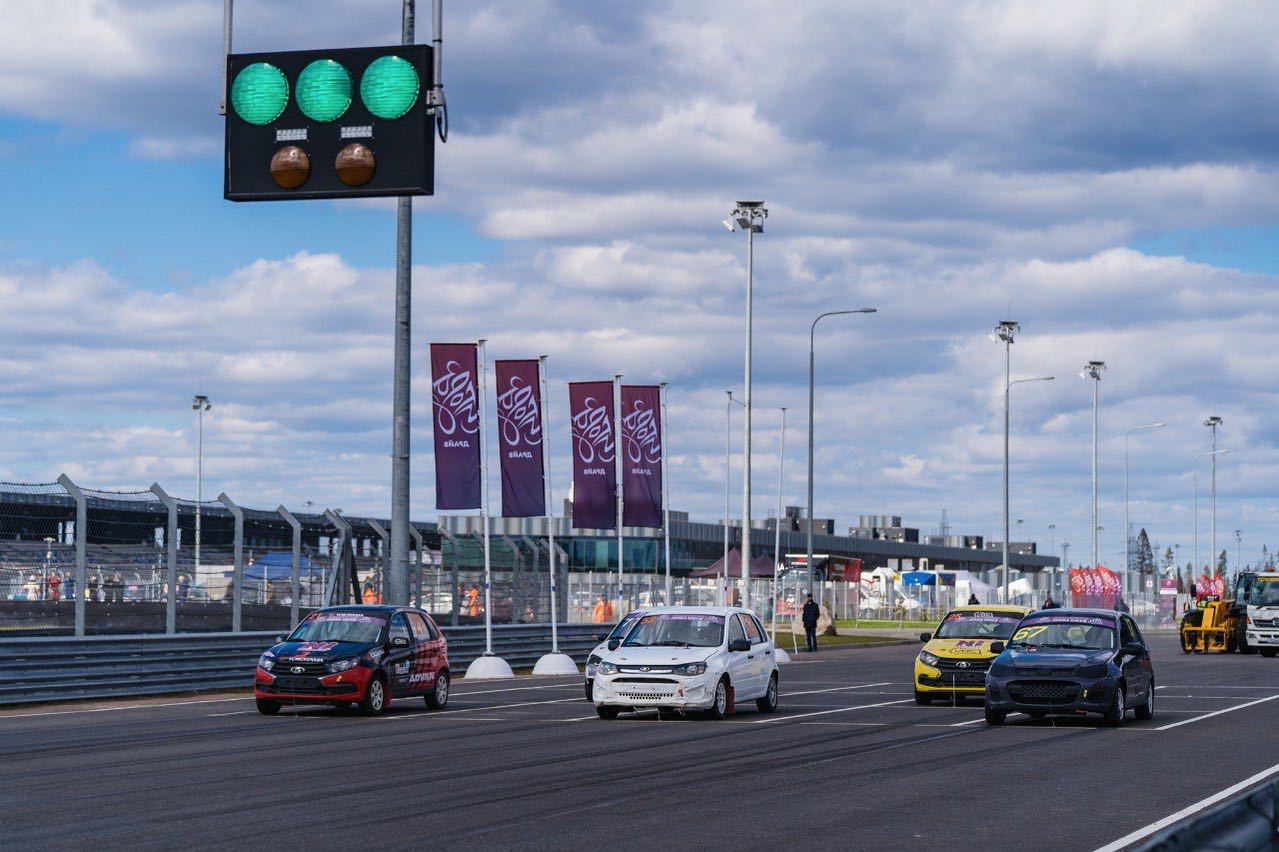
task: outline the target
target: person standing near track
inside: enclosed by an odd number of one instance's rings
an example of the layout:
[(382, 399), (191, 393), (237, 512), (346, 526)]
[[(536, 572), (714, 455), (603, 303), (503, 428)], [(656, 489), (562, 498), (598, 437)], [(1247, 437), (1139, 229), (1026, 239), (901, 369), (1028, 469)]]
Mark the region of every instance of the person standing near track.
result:
[(808, 653), (813, 653), (817, 651), (817, 642), (816, 635), (817, 625), (820, 615), (820, 609), (810, 593), (802, 610), (802, 620), (805, 630)]

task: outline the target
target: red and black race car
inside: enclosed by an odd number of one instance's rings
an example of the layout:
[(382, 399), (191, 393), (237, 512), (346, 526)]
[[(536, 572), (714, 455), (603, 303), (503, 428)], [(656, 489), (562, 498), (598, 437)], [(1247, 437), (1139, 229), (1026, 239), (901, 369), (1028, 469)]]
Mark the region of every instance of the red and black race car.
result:
[(416, 608), (374, 605), (354, 605), (324, 608), (307, 615), (292, 633), (263, 653), (257, 664), (254, 687), (257, 709), (265, 715), (275, 715), (285, 703), (329, 704), (341, 707), (356, 705), (367, 715), (378, 715), (393, 698), (423, 696), (428, 709), (443, 709), (449, 698), (450, 679), (446, 641), (429, 615)]

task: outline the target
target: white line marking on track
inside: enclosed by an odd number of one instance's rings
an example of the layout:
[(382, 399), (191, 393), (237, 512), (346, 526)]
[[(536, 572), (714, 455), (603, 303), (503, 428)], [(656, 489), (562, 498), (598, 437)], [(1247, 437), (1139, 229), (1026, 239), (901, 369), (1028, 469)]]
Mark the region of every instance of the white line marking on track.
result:
[(1115, 852), (1151, 835), (1187, 816), (1194, 814), (1247, 788), (1279, 773), (1279, 763), (1273, 766), (1170, 815), (1137, 830), (1104, 846), (1098, 848), (1095, 852)]
[(434, 713), (424, 712), (402, 715), (381, 717), (378, 721), (388, 721), (425, 718), (442, 718), (464, 713), (494, 711), (510, 708), (573, 702), (577, 702), (582, 699), (572, 698), (530, 702), (522, 702), (510, 704), (486, 706), (456, 710), (446, 710)]
[(477, 691), (465, 691), (461, 689), (453, 689), (453, 696), (457, 697), (518, 691), (553, 689), (567, 689), (571, 688), (580, 690), (583, 687), (581, 681), (569, 684), (563, 684), (517, 687)]
[(1279, 698), (1279, 693), (1273, 695), (1261, 698), (1232, 707), (1226, 708), (1190, 718), (1156, 728), (1156, 730), (1162, 731), (1199, 721), (1274, 700)]
[(205, 714), (206, 718), (230, 716), (232, 715), (251, 714), (257, 711), (247, 710), (245, 711), (233, 711), (221, 713)]
[(73, 714), (80, 713), (96, 713), (117, 711), (134, 710), (198, 704), (208, 704), (235, 701), (252, 700), (252, 696), (157, 703), (119, 707), (89, 708), (70, 710), (44, 711), (26, 713), (0, 714), (0, 721), (11, 718)]
[(892, 701), (863, 705), (858, 705), (830, 710), (786, 716), (772, 716), (763, 719), (753, 720), (749, 724), (762, 724), (792, 720), (809, 717), (881, 707), (913, 701), (913, 699), (901, 699)]
[(871, 683), (811, 690), (795, 691), (788, 691), (781, 694), (783, 698), (791, 696), (835, 692), (867, 688), (881, 686), (894, 685), (889, 682), (881, 682), (879, 683)]

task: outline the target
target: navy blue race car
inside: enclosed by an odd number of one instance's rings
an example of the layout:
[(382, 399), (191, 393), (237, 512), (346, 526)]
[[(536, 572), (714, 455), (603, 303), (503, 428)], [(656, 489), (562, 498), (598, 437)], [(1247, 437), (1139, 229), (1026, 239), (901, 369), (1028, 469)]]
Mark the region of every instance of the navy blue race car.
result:
[(1032, 612), (1022, 620), (1007, 643), (994, 643), (991, 650), (1001, 650), (986, 673), (985, 720), (989, 725), (1003, 725), (1009, 712), (1021, 712), (1038, 719), (1050, 714), (1101, 714), (1106, 725), (1120, 726), (1128, 709), (1134, 710), (1137, 719), (1153, 718), (1155, 681), (1150, 652), (1133, 619), (1129, 615), (1109, 610), (1054, 609)]

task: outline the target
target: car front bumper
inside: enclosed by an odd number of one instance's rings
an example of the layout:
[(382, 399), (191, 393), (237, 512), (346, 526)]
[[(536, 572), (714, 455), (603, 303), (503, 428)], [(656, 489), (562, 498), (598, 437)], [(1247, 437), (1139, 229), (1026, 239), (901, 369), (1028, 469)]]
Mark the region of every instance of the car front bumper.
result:
[(592, 684), (592, 701), (599, 706), (636, 707), (656, 707), (686, 709), (708, 709), (714, 701), (714, 688), (721, 674), (708, 672), (704, 675), (685, 677), (671, 675), (643, 676), (625, 673), (614, 675), (596, 675)]
[(1061, 714), (1104, 713), (1108, 711), (1114, 698), (1115, 682), (1108, 678), (1083, 678), (1071, 676), (1037, 676), (1017, 675), (998, 677), (988, 675), (985, 688), (985, 703), (988, 708), (1010, 712)]
[(914, 688), (919, 693), (971, 695), (981, 695), (985, 688), (985, 670), (989, 665), (989, 658), (985, 660), (974, 660), (972, 670), (951, 672), (927, 665), (917, 659), (914, 668)]
[(259, 699), (296, 703), (316, 703), (357, 702), (363, 700), (367, 686), (374, 671), (363, 666), (358, 666), (342, 673), (319, 676), (294, 676), (283, 674), (275, 675), (258, 668), (255, 673), (254, 696)]

